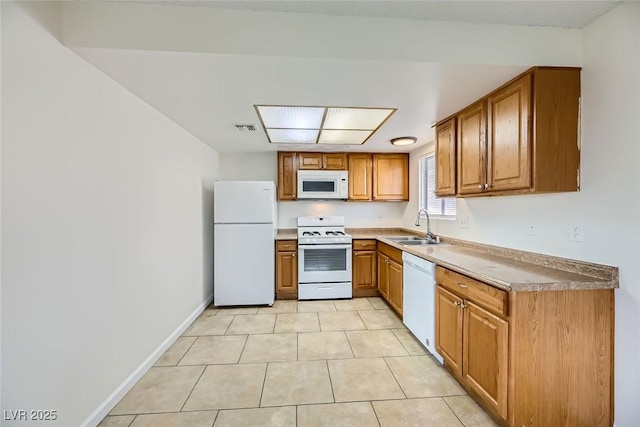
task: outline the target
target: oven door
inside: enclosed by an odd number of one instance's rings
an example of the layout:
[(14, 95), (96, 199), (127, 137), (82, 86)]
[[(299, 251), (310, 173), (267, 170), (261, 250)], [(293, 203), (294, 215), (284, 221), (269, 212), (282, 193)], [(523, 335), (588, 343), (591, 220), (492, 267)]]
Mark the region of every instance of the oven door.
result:
[(310, 283), (320, 283), (351, 282), (352, 278), (352, 248), (351, 244), (331, 244), (327, 245), (319, 244), (311, 245), (298, 245), (298, 280), (299, 284)]

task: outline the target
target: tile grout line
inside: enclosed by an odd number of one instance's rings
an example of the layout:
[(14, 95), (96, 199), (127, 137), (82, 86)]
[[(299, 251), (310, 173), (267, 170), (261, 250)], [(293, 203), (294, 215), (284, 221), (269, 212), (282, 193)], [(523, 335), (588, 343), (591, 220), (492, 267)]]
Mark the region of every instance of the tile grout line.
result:
[(357, 359), (355, 355), (355, 353), (353, 349), (347, 333), (347, 331), (342, 331), (343, 335), (344, 334), (348, 344), (353, 357), (353, 359)]
[(379, 427), (381, 427), (381, 423), (377, 412), (374, 405), (373, 406), (373, 401), (369, 401), (370, 404), (373, 410)]
[(324, 359), (327, 370), (329, 380), (330, 384), (331, 392), (332, 390), (332, 395), (333, 403), (337, 403), (335, 398), (335, 394), (334, 390), (331, 376), (331, 372), (329, 368), (328, 361), (327, 359)]
[(444, 398), (444, 396), (442, 396), (440, 397), (445, 404), (451, 411), (453, 414), (459, 421), (463, 427), (466, 426), (464, 422), (459, 418), (457, 414), (454, 410)]
[(175, 364), (176, 368), (177, 366), (181, 366), (183, 365), (179, 365), (186, 355), (200, 338), (202, 336), (196, 336), (196, 340), (195, 338), (191, 344), (190, 344), (188, 348), (184, 353), (179, 359), (177, 363)]
[(203, 369), (197, 380), (189, 393), (187, 397), (183, 403), (179, 411), (177, 412), (182, 412), (187, 402), (191, 396), (193, 392), (197, 386), (205, 371), (207, 367), (207, 365), (205, 365), (204, 364)]
[(263, 382), (261, 390), (260, 397), (257, 408), (262, 408), (262, 401), (266, 384), (266, 378), (270, 362), (267, 362), (265, 368), (265, 370), (263, 378)]
[(391, 357), (393, 356), (389, 356), (385, 357), (382, 357), (383, 360), (385, 364), (391, 373), (393, 377), (398, 385), (401, 391), (405, 397), (405, 401), (407, 398), (407, 396), (404, 389), (403, 388), (394, 372), (389, 365), (386, 359), (387, 357)]
[(237, 362), (234, 364), (239, 365), (242, 358), (242, 356), (246, 348), (249, 338), (250, 334), (247, 334), (241, 351), (237, 361)]
[(213, 427), (214, 426), (217, 419), (220, 413), (220, 410), (218, 410), (217, 409), (216, 414), (210, 427)]

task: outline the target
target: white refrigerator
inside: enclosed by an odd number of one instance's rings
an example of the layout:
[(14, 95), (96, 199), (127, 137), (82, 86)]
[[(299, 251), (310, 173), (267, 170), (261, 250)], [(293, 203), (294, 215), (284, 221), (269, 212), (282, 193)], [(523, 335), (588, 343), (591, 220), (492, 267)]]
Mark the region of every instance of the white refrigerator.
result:
[(260, 305), (273, 305), (275, 292), (274, 241), (276, 229), (276, 196), (275, 183), (268, 181), (216, 181), (214, 185), (214, 305), (219, 306)]

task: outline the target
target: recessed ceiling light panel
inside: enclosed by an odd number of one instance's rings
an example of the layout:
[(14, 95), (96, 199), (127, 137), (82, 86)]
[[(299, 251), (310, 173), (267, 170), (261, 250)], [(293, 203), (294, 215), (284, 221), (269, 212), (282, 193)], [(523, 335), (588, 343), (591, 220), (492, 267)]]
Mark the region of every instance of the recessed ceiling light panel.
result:
[(270, 143), (290, 143), (309, 144), (314, 143), (336, 145), (361, 145), (375, 132), (381, 127), (396, 110), (395, 108), (322, 107), (301, 106), (254, 105)]
[(392, 109), (356, 108), (328, 108), (327, 114), (323, 125), (323, 129), (340, 129), (363, 130), (375, 130), (396, 110)]
[(267, 134), (271, 143), (285, 143), (308, 144), (315, 144), (318, 137), (318, 130), (309, 130), (287, 129), (267, 129)]
[(322, 130), (318, 142), (320, 144), (347, 145), (361, 145), (366, 141), (373, 132), (372, 130)]
[(306, 129), (319, 129), (321, 124), (325, 109), (324, 108), (308, 107), (286, 106), (256, 106), (259, 112), (265, 127), (266, 128)]

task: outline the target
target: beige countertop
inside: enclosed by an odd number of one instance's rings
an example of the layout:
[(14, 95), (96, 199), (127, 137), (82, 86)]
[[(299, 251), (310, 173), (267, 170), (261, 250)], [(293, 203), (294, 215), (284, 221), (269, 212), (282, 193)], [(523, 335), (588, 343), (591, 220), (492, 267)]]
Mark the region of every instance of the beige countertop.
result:
[[(443, 243), (439, 245), (417, 246), (404, 246), (388, 239), (392, 236), (415, 235), (413, 231), (395, 228), (386, 229), (346, 229), (356, 239), (376, 239), (384, 243), (432, 262), (438, 265), (460, 273), (502, 289), (513, 291), (542, 291), (615, 288), (619, 287), (618, 268), (534, 253), (464, 241), (443, 237)], [(297, 240), (296, 229), (279, 230), (276, 240)]]

